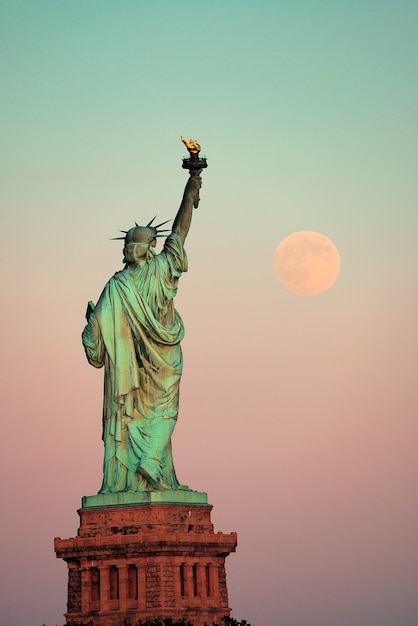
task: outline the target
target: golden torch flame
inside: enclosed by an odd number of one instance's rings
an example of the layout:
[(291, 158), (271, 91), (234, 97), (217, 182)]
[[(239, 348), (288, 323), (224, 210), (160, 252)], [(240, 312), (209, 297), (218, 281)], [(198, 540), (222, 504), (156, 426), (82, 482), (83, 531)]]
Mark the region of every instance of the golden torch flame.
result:
[(181, 136), (181, 139), (187, 148), (190, 154), (197, 154), (201, 151), (201, 147), (197, 142), (197, 140), (193, 139), (187, 140), (185, 137)]

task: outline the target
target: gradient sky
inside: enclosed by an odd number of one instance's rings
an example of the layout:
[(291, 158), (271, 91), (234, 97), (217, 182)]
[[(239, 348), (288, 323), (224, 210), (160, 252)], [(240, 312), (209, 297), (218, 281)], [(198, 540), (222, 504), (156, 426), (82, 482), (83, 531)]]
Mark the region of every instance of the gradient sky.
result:
[[(187, 176), (180, 166), (185, 151), (178, 136), (197, 137), (209, 162), (187, 245), (190, 270), (181, 280), (177, 304), (186, 326), (180, 419), (174, 437), (174, 457), (179, 480), (209, 494), (216, 531), (238, 531), (238, 552), (227, 559), (229, 595), (234, 616), (260, 626), (416, 626), (418, 618), (417, 481), (418, 230), (416, 177), (418, 89), (417, 2), (410, 0), (310, 0), (110, 1), (0, 0), (2, 259), (2, 429), (0, 462), (3, 481), (1, 549), (1, 623), (8, 626), (61, 626), (66, 608), (66, 566), (53, 552), (53, 536), (74, 537), (82, 495), (96, 494), (101, 482), (102, 451), (101, 432), (102, 373), (87, 365), (80, 340), (87, 300), (97, 300), (106, 280), (122, 266), (121, 243), (109, 239), (157, 214), (161, 221), (175, 216)], [(279, 284), (273, 270), (274, 250), (282, 238), (297, 230), (318, 230), (332, 239), (341, 253), (341, 276), (330, 290), (313, 298), (292, 295)]]

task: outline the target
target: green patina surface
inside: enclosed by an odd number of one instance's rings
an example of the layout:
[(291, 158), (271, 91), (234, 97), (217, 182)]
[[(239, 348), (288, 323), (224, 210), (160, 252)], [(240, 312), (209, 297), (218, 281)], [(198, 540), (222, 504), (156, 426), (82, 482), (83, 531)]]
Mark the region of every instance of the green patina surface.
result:
[[(184, 242), (190, 227), (193, 210), (199, 201), (200, 171), (192, 172), (186, 185), (182, 201), (169, 235), (160, 254), (155, 253), (156, 238), (162, 233), (150, 222), (145, 226), (136, 226), (127, 231), (123, 248), (125, 267), (108, 280), (96, 305), (90, 302), (87, 312), (87, 322), (82, 338), (88, 362), (96, 368), (104, 367), (103, 432), (104, 450), (103, 481), (97, 501), (102, 506), (134, 502), (191, 502), (202, 497), (179, 483), (173, 465), (171, 438), (177, 420), (179, 403), (179, 390), (183, 361), (180, 343), (184, 335), (183, 323), (173, 304), (179, 278), (188, 268)], [(86, 506), (97, 506), (93, 496), (87, 496)], [(132, 492), (143, 495), (134, 500)]]
[(208, 504), (207, 494), (203, 492), (187, 491), (177, 491), (149, 491), (133, 493), (131, 492), (124, 492), (103, 494), (99, 494), (90, 496), (84, 496), (82, 499), (82, 509), (90, 508), (112, 506), (129, 505), (134, 505), (158, 503), (175, 504)]

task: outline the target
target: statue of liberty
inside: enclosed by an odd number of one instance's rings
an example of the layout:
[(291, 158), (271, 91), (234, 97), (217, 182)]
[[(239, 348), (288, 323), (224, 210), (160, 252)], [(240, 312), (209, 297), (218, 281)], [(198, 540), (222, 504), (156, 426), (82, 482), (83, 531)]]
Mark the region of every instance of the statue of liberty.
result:
[(167, 230), (158, 230), (165, 223), (153, 226), (154, 219), (145, 226), (135, 226), (125, 232), (123, 252), (125, 267), (111, 278), (105, 286), (96, 306), (90, 303), (87, 312), (87, 324), (81, 336), (89, 364), (97, 368), (104, 367), (103, 431), (104, 451), (103, 482), (99, 493), (133, 492), (188, 489), (179, 484), (173, 465), (171, 438), (178, 417), (179, 388), (182, 371), (182, 355), (180, 343), (184, 335), (183, 322), (173, 303), (180, 275), (187, 270), (187, 257), (183, 246), (191, 224), (193, 209), (199, 203), (200, 170), (191, 170), (180, 207), (174, 220), (171, 232), (166, 238), (162, 251), (156, 255), (155, 248), (157, 237), (164, 237)]

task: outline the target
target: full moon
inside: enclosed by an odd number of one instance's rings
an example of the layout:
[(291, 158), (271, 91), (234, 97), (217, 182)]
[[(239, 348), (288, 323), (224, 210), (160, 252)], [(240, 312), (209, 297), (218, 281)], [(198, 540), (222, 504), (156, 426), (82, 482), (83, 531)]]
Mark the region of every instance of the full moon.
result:
[(323, 234), (313, 231), (299, 231), (288, 236), (280, 242), (275, 252), (274, 261), (274, 266), (277, 277), (284, 287), (295, 294), (309, 296), (320, 294), (330, 288), (337, 278), (340, 270), (341, 261), (338, 249), (330, 239)]

